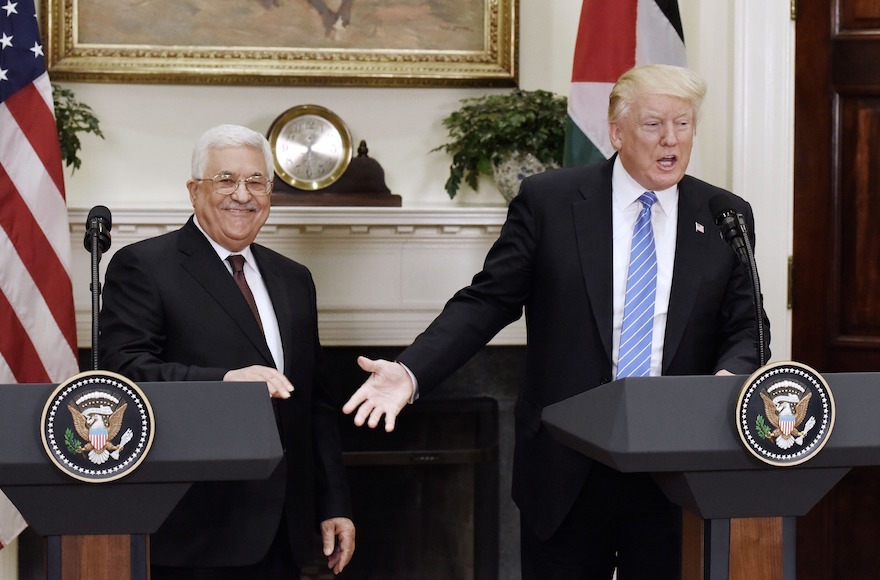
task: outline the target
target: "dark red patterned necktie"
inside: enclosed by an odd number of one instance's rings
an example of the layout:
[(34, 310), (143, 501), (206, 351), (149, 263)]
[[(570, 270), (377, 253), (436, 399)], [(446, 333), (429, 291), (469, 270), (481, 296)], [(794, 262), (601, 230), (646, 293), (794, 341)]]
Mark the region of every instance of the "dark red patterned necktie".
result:
[(231, 265), (234, 279), (250, 308), (262, 332), (263, 327), (257, 306), (252, 292), (246, 280), (243, 269), (245, 258), (241, 255), (230, 255), (227, 259)]

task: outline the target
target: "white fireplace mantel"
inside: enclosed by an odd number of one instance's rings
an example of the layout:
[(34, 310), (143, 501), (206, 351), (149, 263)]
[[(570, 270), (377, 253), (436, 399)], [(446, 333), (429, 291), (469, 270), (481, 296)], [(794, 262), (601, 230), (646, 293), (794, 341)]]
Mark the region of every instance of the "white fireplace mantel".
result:
[[(505, 207), (433, 208), (280, 207), (275, 206), (257, 241), (307, 266), (312, 272), (317, 287), (321, 341), (326, 346), (405, 346), (432, 321), (455, 291), (466, 285), (481, 267), (486, 253), (497, 237), (506, 214)], [(192, 210), (182, 208), (168, 210), (146, 209), (113, 210), (110, 249), (101, 260), (101, 278), (113, 253), (125, 245), (177, 229), (188, 219)], [(83, 248), (84, 227), (89, 209), (72, 207), (69, 211), (72, 258), (72, 274), (79, 346), (84, 348), (91, 344), (90, 256)], [(525, 324), (521, 320), (502, 331), (491, 343), (498, 345), (525, 344)]]

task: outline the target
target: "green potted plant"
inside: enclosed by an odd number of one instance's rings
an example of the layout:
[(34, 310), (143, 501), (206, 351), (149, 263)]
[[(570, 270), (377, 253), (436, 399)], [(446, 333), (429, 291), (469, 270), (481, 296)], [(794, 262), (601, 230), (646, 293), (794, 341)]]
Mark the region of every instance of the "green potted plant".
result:
[(524, 175), (541, 171), (549, 167), (559, 167), (562, 162), (568, 98), (543, 90), (528, 91), (517, 89), (509, 93), (462, 99), (461, 106), (442, 121), (448, 132), (449, 141), (431, 151), (444, 151), (452, 156), (449, 178), (444, 186), (450, 198), (454, 198), (463, 181), (477, 192), (479, 175), (494, 176), (500, 190), (508, 202), (516, 195), (520, 181)]
[(78, 155), (82, 145), (77, 133), (92, 133), (103, 139), (104, 137), (99, 127), (99, 122), (89, 106), (77, 100), (73, 92), (52, 82), (52, 89), (57, 130), (62, 158), (68, 167), (72, 166), (74, 171), (82, 165)]

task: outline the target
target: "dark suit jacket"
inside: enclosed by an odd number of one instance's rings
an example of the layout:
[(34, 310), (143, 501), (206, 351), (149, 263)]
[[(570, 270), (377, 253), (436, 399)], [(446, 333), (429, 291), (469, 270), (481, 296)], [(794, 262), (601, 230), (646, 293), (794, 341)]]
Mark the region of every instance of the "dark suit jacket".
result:
[[(597, 165), (552, 171), (524, 179), (519, 195), (511, 202), (507, 219), (480, 272), (469, 286), (456, 294), (433, 323), (398, 358), (418, 377), (420, 394), (430, 391), (486, 344), (500, 329), (520, 317), (524, 307), (527, 323), (527, 351), (526, 372), (516, 406), (516, 437), (512, 493), (523, 517), (540, 538), (549, 538), (567, 515), (588, 474), (591, 461), (554, 440), (542, 425), (540, 412), (547, 406), (612, 380), (612, 160)], [(662, 368), (664, 375), (712, 374), (722, 368), (738, 374), (752, 372), (758, 365), (755, 343), (754, 307), (748, 273), (719, 234), (708, 208), (708, 200), (720, 192), (729, 195), (733, 208), (745, 216), (751, 233), (754, 229), (751, 208), (744, 200), (687, 175), (679, 184), (678, 231)]]
[[(351, 517), (348, 489), (340, 451), (337, 415), (319, 377), (320, 360), (315, 286), (306, 267), (255, 243), (251, 246), (278, 319), (285, 360), (285, 373), (296, 389), (288, 401), (273, 400), (285, 454), (280, 466), (268, 480), (195, 484), (159, 531), (151, 537), (151, 561), (158, 565), (195, 567), (244, 565), (256, 562), (267, 552), (282, 515), (286, 515), (295, 558), (302, 564), (311, 560), (311, 541), (318, 521), (337, 516)], [(275, 366), (266, 342), (232, 276), (191, 218), (182, 229), (119, 249), (108, 266), (103, 294), (100, 352), (102, 368), (120, 373), (136, 381), (220, 381), (227, 371), (252, 365)]]

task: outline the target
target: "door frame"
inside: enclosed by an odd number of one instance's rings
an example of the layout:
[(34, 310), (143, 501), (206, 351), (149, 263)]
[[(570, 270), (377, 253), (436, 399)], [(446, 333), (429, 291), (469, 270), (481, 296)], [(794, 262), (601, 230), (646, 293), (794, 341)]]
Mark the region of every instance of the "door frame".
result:
[(734, 0), (734, 35), (732, 48), (733, 70), (733, 191), (750, 202), (754, 210), (758, 234), (756, 255), (765, 307), (771, 322), (771, 339), (772, 360), (791, 360), (792, 312), (789, 307), (788, 282), (789, 259), (793, 251), (795, 23), (791, 16), (791, 2), (784, 0), (773, 0), (758, 2), (751, 0)]

